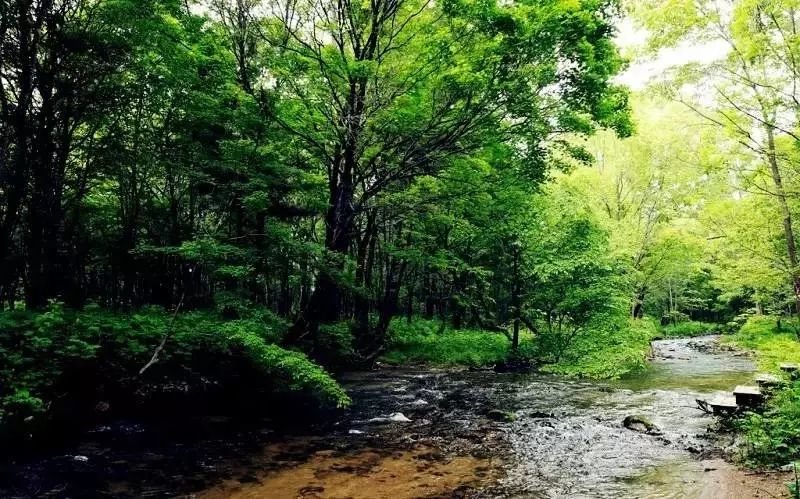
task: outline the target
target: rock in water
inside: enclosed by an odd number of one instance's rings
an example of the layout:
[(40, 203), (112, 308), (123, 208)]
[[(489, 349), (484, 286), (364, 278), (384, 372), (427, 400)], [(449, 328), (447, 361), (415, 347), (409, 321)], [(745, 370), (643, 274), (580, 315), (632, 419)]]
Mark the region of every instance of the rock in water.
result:
[(653, 435), (660, 435), (661, 433), (660, 429), (646, 417), (641, 415), (628, 415), (623, 421), (623, 426), (628, 429), (642, 433), (645, 433)]
[(406, 417), (403, 413), (398, 412), (396, 413), (392, 413), (388, 418), (389, 421), (394, 422), (411, 422), (412, 420)]
[(500, 422), (512, 422), (517, 418), (513, 413), (505, 411), (495, 409), (491, 410), (487, 413), (487, 417), (492, 420)]
[(403, 423), (412, 422), (412, 420), (408, 418), (402, 413), (398, 412), (390, 414), (388, 417), (378, 417), (368, 420), (368, 422), (373, 423), (405, 422)]

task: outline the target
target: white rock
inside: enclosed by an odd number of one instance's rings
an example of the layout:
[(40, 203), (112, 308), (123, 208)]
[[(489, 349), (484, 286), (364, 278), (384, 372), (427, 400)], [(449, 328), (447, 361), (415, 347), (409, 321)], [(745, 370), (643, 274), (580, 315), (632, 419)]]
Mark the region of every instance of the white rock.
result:
[(72, 456), (74, 461), (83, 462), (88, 462), (89, 458), (86, 456), (81, 455)]
[(351, 435), (359, 435), (365, 433), (362, 431), (354, 429), (350, 429), (348, 433)]
[(373, 423), (403, 422), (410, 422), (412, 421), (402, 413), (399, 412), (390, 414), (388, 417), (378, 417), (368, 420), (368, 422)]

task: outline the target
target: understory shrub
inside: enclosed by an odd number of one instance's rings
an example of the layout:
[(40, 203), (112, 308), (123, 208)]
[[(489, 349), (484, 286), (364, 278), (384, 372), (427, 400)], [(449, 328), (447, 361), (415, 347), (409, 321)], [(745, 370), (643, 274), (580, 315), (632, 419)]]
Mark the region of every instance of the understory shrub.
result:
[(684, 321), (666, 325), (661, 328), (661, 334), (665, 337), (669, 338), (682, 337), (691, 337), (718, 334), (726, 331), (726, 327), (722, 325), (697, 321)]
[[(0, 312), (0, 408), (0, 423), (10, 424), (51, 417), (59, 405), (69, 404), (68, 411), (84, 409), (110, 397), (123, 398), (133, 394), (141, 395), (168, 385), (194, 386), (201, 382), (206, 385), (241, 382), (241, 376), (255, 373), (261, 379), (246, 379), (247, 383), (275, 390), (288, 390), (304, 392), (317, 398), (322, 405), (342, 407), (350, 403), (344, 391), (323, 368), (309, 360), (304, 354), (284, 349), (275, 344), (283, 337), (288, 324), (272, 314), (254, 310), (233, 320), (224, 320), (218, 312), (190, 312), (174, 315), (156, 307), (148, 307), (131, 314), (117, 314), (90, 304), (82, 311), (70, 310), (55, 302), (42, 312), (15, 310)], [(161, 343), (155, 362), (140, 372), (150, 362)]]
[[(744, 458), (750, 465), (761, 467), (777, 467), (800, 460), (800, 382), (795, 382), (781, 390), (768, 400), (765, 410), (761, 413), (748, 413), (738, 422), (745, 439)], [(755, 352), (760, 369), (779, 373), (778, 364), (785, 362), (800, 363), (800, 344), (796, 335), (797, 325), (796, 321), (778, 317), (757, 315), (749, 317), (738, 332), (726, 340)]]
[[(650, 347), (650, 342), (658, 333), (655, 323), (648, 319), (636, 320), (622, 320), (616, 323), (598, 324), (585, 334), (576, 336), (557, 362), (551, 363), (549, 354), (529, 331), (523, 332), (516, 358), (546, 365), (543, 370), (566, 375), (599, 378), (616, 378), (630, 371), (644, 367)], [(502, 333), (477, 330), (453, 330), (443, 326), (440, 321), (416, 319), (410, 322), (395, 320), (390, 329), (388, 350), (381, 360), (391, 363), (422, 363), (444, 365), (488, 366), (509, 361), (512, 354), (510, 340)]]
[(750, 413), (741, 421), (746, 443), (745, 451), (747, 460), (750, 464), (761, 467), (765, 466), (769, 467), (780, 466), (800, 460), (800, 384), (795, 383), (792, 387), (780, 391), (767, 403), (767, 408), (762, 414)]
[(440, 321), (417, 319), (409, 323), (402, 320), (394, 320), (390, 327), (386, 354), (381, 359), (386, 362), (399, 364), (410, 363), (427, 363), (437, 365), (487, 366), (507, 360), (511, 345), (509, 339), (501, 333), (479, 330), (454, 330), (443, 327)]
[(545, 368), (551, 372), (565, 375), (586, 377), (600, 379), (613, 379), (635, 370), (643, 368), (646, 364), (647, 355), (650, 350), (650, 342), (659, 334), (655, 322), (648, 318), (632, 319), (595, 325), (589, 334), (578, 335), (558, 362)]

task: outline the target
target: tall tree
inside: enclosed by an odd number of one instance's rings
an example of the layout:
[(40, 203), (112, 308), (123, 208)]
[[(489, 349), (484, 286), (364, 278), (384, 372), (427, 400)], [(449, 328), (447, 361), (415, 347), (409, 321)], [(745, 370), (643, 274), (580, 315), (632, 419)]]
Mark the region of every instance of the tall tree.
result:
[[(796, 132), (798, 121), (800, 79), (797, 24), (800, 14), (798, 2), (748, 0), (663, 2), (656, 0), (637, 4), (634, 11), (653, 32), (652, 46), (661, 47), (687, 41), (694, 43), (721, 41), (730, 49), (724, 59), (703, 65), (692, 64), (679, 68), (674, 79), (677, 88), (676, 97), (709, 121), (727, 130), (762, 161), (770, 175), (771, 183), (764, 192), (774, 197), (780, 209), (787, 262), (787, 272), (795, 298), (795, 313), (800, 314), (800, 263), (798, 259), (794, 219), (785, 182), (786, 168), (796, 168), (781, 157), (776, 142), (779, 135), (791, 136), (796, 142), (800, 137)], [(713, 104), (692, 94), (704, 93), (715, 96)]]
[(548, 150), (558, 145), (553, 135), (567, 131), (590, 132), (595, 122), (627, 132), (626, 95), (608, 81), (622, 63), (611, 40), (613, 29), (614, 2), (524, 2), (512, 4), (460, 2), (376, 1), (365, 4), (308, 0), (268, 8), (265, 35), (268, 45), (276, 47), (271, 67), (263, 67), (264, 83), (275, 96), (274, 118), (311, 154), (307, 160), (322, 169), (328, 182), (324, 243), (328, 255), (317, 276), (313, 295), (294, 329), (294, 340), (316, 331), (318, 324), (337, 320), (347, 315), (342, 278), (361, 218), (387, 192), (401, 188), (417, 176), (438, 173), (451, 158), (468, 155), (494, 142), (514, 143), (532, 176), (541, 176)]

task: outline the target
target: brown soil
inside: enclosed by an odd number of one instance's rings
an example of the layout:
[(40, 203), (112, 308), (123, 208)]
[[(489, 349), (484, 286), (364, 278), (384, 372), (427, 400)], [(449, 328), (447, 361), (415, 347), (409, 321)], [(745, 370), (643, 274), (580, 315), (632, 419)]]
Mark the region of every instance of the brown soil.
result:
[(788, 498), (789, 494), (785, 483), (793, 479), (793, 474), (786, 472), (756, 472), (739, 469), (723, 461), (706, 461), (706, 468), (710, 470), (705, 474), (704, 486), (699, 499), (743, 499), (766, 498)]
[[(400, 499), (465, 497), (471, 491), (496, 479), (498, 473), (490, 460), (467, 456), (444, 456), (433, 447), (418, 446), (410, 450), (397, 451), (369, 448), (343, 454), (330, 450), (315, 451), (305, 462), (248, 478), (244, 484), (242, 480), (229, 480), (196, 496), (202, 499), (256, 498), (273, 499)], [(266, 451), (277, 459), (286, 454), (284, 449), (273, 447)]]

